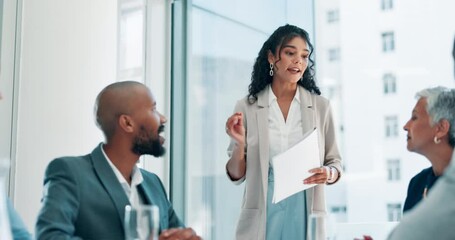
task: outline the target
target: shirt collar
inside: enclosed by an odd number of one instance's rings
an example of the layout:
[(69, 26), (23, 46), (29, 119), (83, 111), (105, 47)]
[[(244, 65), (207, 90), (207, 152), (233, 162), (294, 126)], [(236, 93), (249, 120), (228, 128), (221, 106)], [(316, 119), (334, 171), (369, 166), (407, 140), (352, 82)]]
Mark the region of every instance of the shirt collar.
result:
[[(271, 84), (269, 84), (268, 87), (269, 94), (268, 95), (269, 100), (268, 98), (269, 107), (272, 103), (272, 102), (277, 100), (277, 98), (274, 94), (271, 87)], [(296, 100), (300, 105), (300, 96), (299, 85), (297, 85), (296, 93), (295, 94), (293, 100)]]
[[(128, 182), (126, 180), (117, 168), (112, 162), (107, 155), (104, 150), (102, 146), (101, 149), (101, 150), (103, 154), (110, 166), (120, 183), (124, 186), (127, 185), (129, 186)], [(131, 186), (136, 186), (143, 182), (143, 178), (141, 172), (137, 166), (136, 164), (133, 168), (132, 173)]]

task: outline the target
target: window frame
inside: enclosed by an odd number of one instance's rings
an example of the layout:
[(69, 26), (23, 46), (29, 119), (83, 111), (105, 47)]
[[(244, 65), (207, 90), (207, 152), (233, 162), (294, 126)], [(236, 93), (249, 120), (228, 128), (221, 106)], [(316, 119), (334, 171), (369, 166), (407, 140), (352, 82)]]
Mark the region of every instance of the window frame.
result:
[(396, 80), (396, 76), (392, 73), (385, 73), (382, 78), (383, 80), (383, 92), (385, 95), (392, 94), (396, 93), (397, 89), (396, 88), (397, 85)]
[(390, 10), (394, 9), (393, 8), (393, 2), (394, 4), (393, 0), (381, 0), (381, 10), (385, 11)]
[(396, 182), (401, 180), (401, 160), (399, 159), (388, 159), (387, 162), (387, 180), (390, 182)]
[(402, 204), (400, 203), (387, 203), (387, 219), (392, 222), (395, 221), (400, 221), (402, 216)]
[(398, 137), (399, 133), (398, 132), (398, 116), (396, 115), (388, 115), (390, 116), (385, 116), (385, 137), (388, 138), (394, 138)]
[(339, 10), (337, 9), (332, 9), (327, 12), (327, 23), (332, 24), (338, 22), (339, 22)]
[(393, 31), (386, 31), (381, 34), (382, 38), (382, 51), (385, 53), (394, 52), (395, 50), (395, 32)]

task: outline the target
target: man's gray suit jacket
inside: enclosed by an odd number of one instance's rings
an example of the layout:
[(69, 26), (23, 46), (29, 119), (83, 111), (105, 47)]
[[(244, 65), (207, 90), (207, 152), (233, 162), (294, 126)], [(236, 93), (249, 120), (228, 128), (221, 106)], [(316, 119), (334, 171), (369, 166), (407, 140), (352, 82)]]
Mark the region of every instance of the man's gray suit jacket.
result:
[[(46, 169), (42, 205), (36, 224), (36, 239), (90, 239), (99, 240), (103, 239), (116, 240), (124, 240), (124, 231), (123, 222), (125, 211), (125, 206), (130, 204), (126, 194), (104, 155), (101, 149), (102, 143), (88, 155), (76, 157), (64, 157), (53, 160)], [(183, 227), (168, 199), (164, 188), (159, 178), (154, 174), (141, 169), (144, 181), (137, 187), (144, 203), (158, 205), (160, 212), (160, 230), (177, 227)]]

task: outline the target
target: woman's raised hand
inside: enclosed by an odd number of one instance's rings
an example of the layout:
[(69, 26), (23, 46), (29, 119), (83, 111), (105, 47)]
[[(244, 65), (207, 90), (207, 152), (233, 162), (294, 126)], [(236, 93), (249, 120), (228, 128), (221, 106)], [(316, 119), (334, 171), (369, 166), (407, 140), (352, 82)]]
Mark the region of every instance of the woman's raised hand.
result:
[(237, 112), (228, 118), (226, 124), (225, 129), (227, 134), (238, 144), (244, 145), (245, 141), (245, 129), (243, 125), (243, 115), (241, 112)]

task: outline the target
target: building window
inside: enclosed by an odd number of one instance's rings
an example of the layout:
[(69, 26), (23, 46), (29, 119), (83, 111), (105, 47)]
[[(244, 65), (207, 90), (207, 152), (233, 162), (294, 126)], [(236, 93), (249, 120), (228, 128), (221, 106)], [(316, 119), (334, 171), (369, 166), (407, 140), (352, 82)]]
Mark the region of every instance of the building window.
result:
[(390, 73), (387, 73), (383, 75), (383, 86), (384, 94), (387, 94), (396, 93), (396, 78), (394, 74)]
[(390, 159), (388, 160), (387, 161), (387, 169), (388, 181), (399, 181), (401, 177), (401, 173), (400, 160), (398, 159)]
[(387, 205), (388, 221), (400, 221), (402, 212), (401, 207), (401, 203), (390, 203), (388, 204)]
[(346, 205), (336, 205), (330, 207), (330, 213), (333, 218), (334, 216), (334, 220), (335, 220), (338, 222), (346, 222), (347, 220), (347, 209)]
[(340, 49), (338, 48), (332, 48), (328, 50), (328, 60), (331, 61), (331, 62), (340, 60)]
[(385, 117), (385, 136), (388, 137), (397, 137), (398, 135), (398, 120), (397, 116), (389, 116)]
[(336, 214), (342, 214), (346, 213), (347, 207), (343, 205), (341, 206), (333, 206), (332, 205), (331, 210), (330, 212)]
[(393, 0), (381, 0), (381, 9), (385, 11), (385, 10), (389, 10), (393, 9)]
[(383, 52), (390, 52), (394, 51), (395, 47), (394, 32), (386, 32), (382, 33), (382, 44)]
[(119, 81), (129, 80), (133, 80), (141, 82), (144, 82), (145, 74), (145, 46), (146, 34), (144, 26), (146, 22), (146, 6), (144, 2), (140, 0), (134, 0), (130, 1), (119, 1), (119, 19), (118, 52), (117, 77)]
[(329, 10), (327, 13), (327, 22), (330, 23), (338, 22), (339, 20), (339, 12), (336, 8), (336, 10)]

